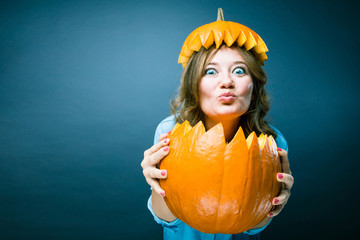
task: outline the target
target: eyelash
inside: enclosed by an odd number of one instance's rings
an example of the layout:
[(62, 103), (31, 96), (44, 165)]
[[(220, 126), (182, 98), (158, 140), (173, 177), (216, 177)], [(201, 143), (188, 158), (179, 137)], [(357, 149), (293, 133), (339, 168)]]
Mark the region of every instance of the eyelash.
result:
[(237, 67), (233, 70), (234, 74), (237, 69), (240, 69), (244, 72), (239, 75), (247, 74), (246, 73), (246, 72), (245, 68), (241, 67)]
[(216, 70), (212, 68), (208, 68), (207, 70), (206, 68), (204, 75), (215, 75), (213, 74), (209, 74), (207, 73), (209, 70), (213, 70), (216, 74), (218, 72)]
[[(218, 72), (213, 68), (209, 68), (205, 70), (204, 75), (213, 75)], [(247, 72), (245, 68), (241, 67), (236, 67), (233, 71), (234, 74), (237, 69), (240, 69), (244, 72), (238, 75), (242, 75), (247, 73)], [(209, 69), (210, 70), (212, 70), (216, 73), (212, 74), (208, 74)]]

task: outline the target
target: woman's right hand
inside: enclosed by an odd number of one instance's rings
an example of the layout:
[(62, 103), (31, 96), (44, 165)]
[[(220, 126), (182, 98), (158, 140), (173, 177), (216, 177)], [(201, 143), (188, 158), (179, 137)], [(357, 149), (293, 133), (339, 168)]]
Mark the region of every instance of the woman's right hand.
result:
[(170, 132), (160, 135), (159, 142), (144, 152), (144, 158), (141, 164), (143, 170), (143, 174), (147, 182), (152, 188), (155, 192), (162, 196), (165, 196), (165, 192), (160, 186), (158, 179), (163, 179), (167, 178), (167, 171), (163, 169), (163, 170), (158, 169), (157, 166), (164, 157), (168, 154), (170, 149), (168, 145), (171, 139), (167, 138)]

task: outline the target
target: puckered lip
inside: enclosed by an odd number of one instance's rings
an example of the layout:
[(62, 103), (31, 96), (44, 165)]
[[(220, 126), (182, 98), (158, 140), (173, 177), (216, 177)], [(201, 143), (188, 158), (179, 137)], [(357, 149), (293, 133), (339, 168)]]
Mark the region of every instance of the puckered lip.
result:
[(222, 93), (222, 94), (218, 96), (220, 97), (235, 97), (235, 94), (231, 92), (225, 92), (227, 93)]

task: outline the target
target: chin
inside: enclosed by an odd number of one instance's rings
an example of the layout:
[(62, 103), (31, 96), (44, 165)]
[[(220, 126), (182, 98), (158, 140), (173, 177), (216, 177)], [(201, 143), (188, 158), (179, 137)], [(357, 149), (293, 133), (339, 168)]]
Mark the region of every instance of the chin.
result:
[(217, 122), (233, 120), (235, 120), (245, 114), (248, 109), (249, 108), (244, 109), (244, 108), (238, 105), (223, 105), (219, 106), (214, 107), (216, 108), (208, 109), (211, 111), (204, 111), (204, 113), (207, 117), (216, 121)]
[(236, 107), (232, 107), (230, 108), (220, 109), (217, 111), (217, 115), (222, 117), (223, 118), (229, 118), (229, 119), (233, 118), (237, 118), (241, 116), (246, 113), (247, 109), (246, 110), (240, 109)]
[(237, 112), (223, 112), (216, 114), (216, 116), (212, 116), (211, 118), (216, 119), (219, 121), (224, 121), (235, 120), (240, 117), (241, 117), (242, 114), (241, 114)]

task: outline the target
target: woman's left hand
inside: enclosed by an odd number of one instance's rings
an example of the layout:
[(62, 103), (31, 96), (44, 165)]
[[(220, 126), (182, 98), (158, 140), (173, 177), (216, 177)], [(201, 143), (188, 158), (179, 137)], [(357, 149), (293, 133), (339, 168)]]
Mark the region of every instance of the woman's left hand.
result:
[(273, 217), (279, 214), (284, 207), (288, 200), (290, 196), (290, 191), (292, 187), (294, 182), (294, 178), (291, 174), (288, 157), (287, 153), (285, 150), (278, 148), (278, 152), (280, 156), (280, 159), (282, 167), (282, 173), (277, 173), (277, 180), (282, 183), (282, 189), (279, 196), (275, 197), (271, 203), (275, 206), (274, 207), (268, 215), (269, 217)]

